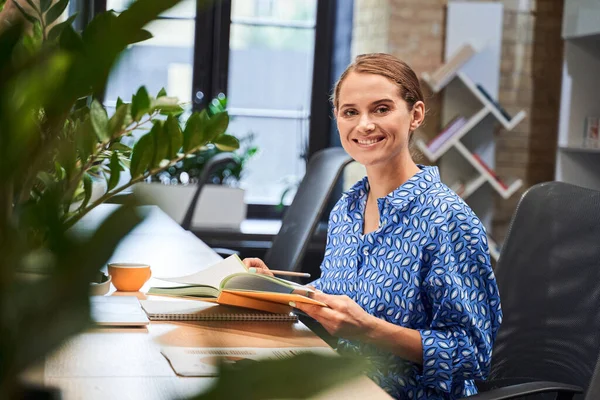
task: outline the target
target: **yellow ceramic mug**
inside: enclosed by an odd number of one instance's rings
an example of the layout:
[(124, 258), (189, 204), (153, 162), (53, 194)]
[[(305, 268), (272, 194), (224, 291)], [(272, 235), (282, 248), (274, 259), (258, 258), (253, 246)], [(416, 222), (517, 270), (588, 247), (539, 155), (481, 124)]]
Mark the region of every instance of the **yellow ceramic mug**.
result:
[(148, 280), (151, 276), (151, 271), (150, 266), (146, 264), (130, 263), (108, 263), (108, 272), (116, 289), (120, 291), (138, 291)]

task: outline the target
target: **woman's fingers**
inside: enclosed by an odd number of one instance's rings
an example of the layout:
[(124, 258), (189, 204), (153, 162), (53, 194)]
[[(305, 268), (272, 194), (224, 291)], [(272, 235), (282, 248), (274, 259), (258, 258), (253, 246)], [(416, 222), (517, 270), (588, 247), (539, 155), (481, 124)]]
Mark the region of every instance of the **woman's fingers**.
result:
[(258, 258), (246, 258), (242, 260), (248, 269), (248, 272), (253, 273), (258, 273), (271, 276), (275, 276), (273, 274), (262, 260)]

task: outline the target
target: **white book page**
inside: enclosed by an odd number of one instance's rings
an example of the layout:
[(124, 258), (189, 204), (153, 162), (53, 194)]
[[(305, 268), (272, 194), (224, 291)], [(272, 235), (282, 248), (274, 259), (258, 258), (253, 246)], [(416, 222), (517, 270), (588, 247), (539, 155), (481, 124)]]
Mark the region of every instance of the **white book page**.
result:
[(219, 288), (221, 281), (227, 276), (236, 273), (243, 272), (247, 272), (246, 267), (237, 255), (232, 255), (221, 261), (193, 274), (179, 277), (171, 277), (167, 278), (163, 277), (156, 277), (156, 279), (182, 284), (197, 285), (206, 285)]

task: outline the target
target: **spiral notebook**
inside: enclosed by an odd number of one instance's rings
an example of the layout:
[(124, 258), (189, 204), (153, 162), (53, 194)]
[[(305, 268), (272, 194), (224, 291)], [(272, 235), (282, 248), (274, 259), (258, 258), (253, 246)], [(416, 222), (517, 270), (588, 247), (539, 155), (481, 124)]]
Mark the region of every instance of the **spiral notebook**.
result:
[(296, 322), (298, 319), (297, 315), (290, 313), (272, 313), (230, 306), (222, 305), (215, 303), (196, 300), (177, 300), (173, 301), (141, 300), (140, 302), (149, 319), (153, 321), (285, 321)]

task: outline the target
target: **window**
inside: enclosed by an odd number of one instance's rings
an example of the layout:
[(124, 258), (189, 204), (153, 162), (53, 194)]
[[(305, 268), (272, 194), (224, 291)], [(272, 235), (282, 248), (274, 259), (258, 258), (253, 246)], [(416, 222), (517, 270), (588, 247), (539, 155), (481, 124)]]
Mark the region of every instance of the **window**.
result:
[(316, 0), (232, 0), (228, 84), (229, 112), (232, 117), (230, 131), (239, 137), (252, 133), (260, 152), (248, 165), (242, 185), (246, 190), (246, 198), (249, 203), (278, 204), (285, 189), (304, 175), (308, 141), (316, 14)]
[[(146, 86), (150, 94), (155, 94), (164, 86), (168, 93), (197, 108), (203, 108), (208, 101), (220, 93), (225, 93), (229, 99), (228, 108), (231, 118), (229, 133), (241, 138), (251, 135), (259, 151), (246, 165), (241, 185), (246, 191), (247, 203), (271, 206), (279, 203), (285, 188), (291, 188), (304, 176), (306, 160), (309, 154), (329, 144), (330, 122), (327, 109), (318, 118), (321, 128), (315, 129), (315, 120), (311, 120), (311, 108), (316, 107), (313, 92), (322, 94), (319, 110), (327, 108), (325, 103), (331, 84), (330, 73), (332, 30), (335, 0), (220, 0), (207, 7), (192, 0), (184, 0), (147, 27), (155, 37), (150, 40), (133, 45), (126, 51), (111, 74), (106, 90), (104, 102), (109, 108), (114, 106), (118, 96), (128, 100), (141, 84)], [(133, 0), (99, 0), (95, 7), (120, 11), (127, 7)], [(314, 91), (316, 77), (312, 71), (320, 75), (321, 90)], [(309, 131), (318, 131), (318, 138), (309, 138)], [(286, 203), (291, 202), (291, 196), (286, 196)], [(321, 66), (314, 70), (315, 62)]]
[[(106, 89), (104, 101), (107, 107), (114, 107), (118, 96), (128, 101), (141, 85), (145, 85), (151, 95), (156, 95), (163, 86), (169, 95), (178, 97), (182, 102), (191, 102), (194, 49), (194, 36), (196, 5), (195, 0), (184, 0), (146, 27), (153, 35), (152, 39), (135, 44), (125, 51), (116, 67), (112, 72)], [(112, 9), (118, 12), (128, 7), (132, 0), (108, 0), (106, 4), (107, 9)]]

